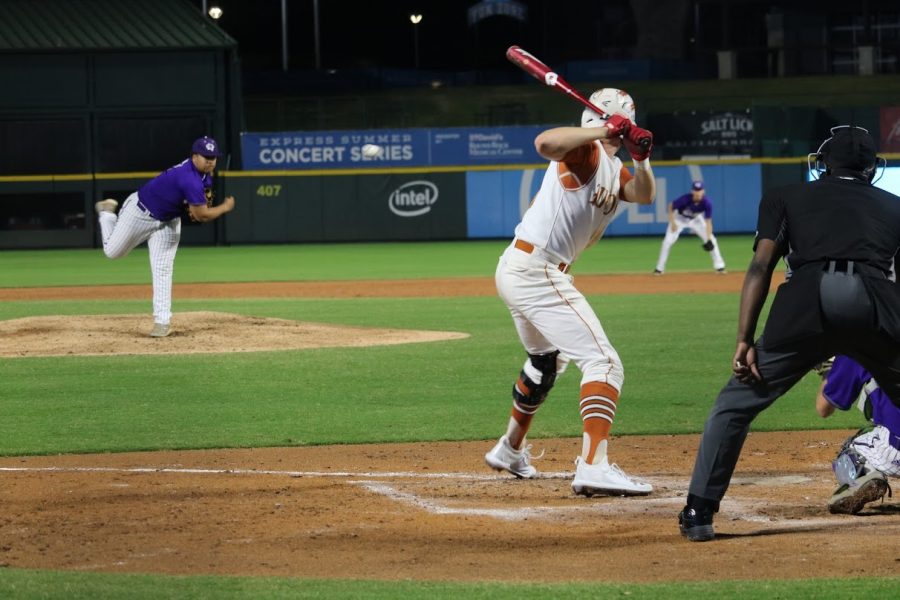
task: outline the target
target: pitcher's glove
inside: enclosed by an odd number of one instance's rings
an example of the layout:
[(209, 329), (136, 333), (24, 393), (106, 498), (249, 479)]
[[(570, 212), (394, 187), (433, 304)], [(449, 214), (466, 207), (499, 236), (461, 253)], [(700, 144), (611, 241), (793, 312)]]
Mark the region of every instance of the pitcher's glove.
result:
[(702, 244), (702, 247), (705, 251), (710, 252), (713, 250), (714, 246), (713, 242), (711, 240), (707, 240), (706, 242)]
[(816, 373), (822, 380), (826, 380), (832, 368), (835, 359), (834, 355), (828, 359), (814, 366), (813, 369)]
[[(204, 194), (207, 207), (212, 207), (214, 203), (215, 195), (215, 191), (211, 188), (204, 188)], [(183, 202), (183, 208), (184, 216), (186, 216), (193, 222), (198, 222), (194, 217), (190, 210), (190, 205), (185, 199)]]

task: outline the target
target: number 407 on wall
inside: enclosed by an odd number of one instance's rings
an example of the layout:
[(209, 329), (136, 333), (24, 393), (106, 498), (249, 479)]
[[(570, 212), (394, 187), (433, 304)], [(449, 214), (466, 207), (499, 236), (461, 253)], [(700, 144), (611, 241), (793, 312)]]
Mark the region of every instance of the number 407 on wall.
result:
[(257, 187), (256, 194), (257, 196), (268, 197), (279, 197), (282, 188), (282, 184), (262, 184)]

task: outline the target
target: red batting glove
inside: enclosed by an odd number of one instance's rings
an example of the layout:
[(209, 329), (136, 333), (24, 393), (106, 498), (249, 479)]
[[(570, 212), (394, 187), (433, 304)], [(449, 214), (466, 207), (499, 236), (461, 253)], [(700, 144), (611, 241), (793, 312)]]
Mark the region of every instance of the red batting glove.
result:
[(625, 135), (630, 129), (633, 126), (629, 118), (619, 114), (611, 116), (606, 122), (605, 126), (607, 129), (607, 138), (619, 137)]
[(641, 128), (633, 124), (627, 131), (623, 139), (625, 145), (633, 160), (638, 161), (642, 161), (649, 158), (652, 149), (653, 135), (649, 130)]

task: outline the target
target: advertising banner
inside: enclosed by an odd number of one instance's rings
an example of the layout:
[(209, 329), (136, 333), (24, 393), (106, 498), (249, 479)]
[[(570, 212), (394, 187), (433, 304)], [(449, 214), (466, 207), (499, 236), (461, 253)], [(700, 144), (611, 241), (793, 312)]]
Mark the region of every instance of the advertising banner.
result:
[[(298, 170), (490, 165), (539, 163), (544, 161), (534, 149), (534, 137), (546, 127), (540, 126), (521, 127), (467, 128), (291, 132), (241, 133), (244, 170)], [(365, 144), (373, 144), (382, 148), (378, 154), (371, 156), (364, 154), (362, 149)]]
[(882, 107), (880, 111), (880, 142), (879, 146), (880, 152), (887, 153), (893, 153), (900, 152), (900, 107)]
[(677, 158), (684, 156), (709, 155), (729, 155), (750, 156), (753, 152), (754, 129), (752, 116), (749, 110), (743, 111), (724, 112), (698, 111), (688, 113), (656, 114), (649, 117), (649, 128), (654, 132), (656, 144), (665, 149), (666, 157)]
[[(715, 233), (752, 233), (756, 227), (758, 205), (762, 192), (760, 164), (696, 166), (653, 167), (657, 185), (657, 198), (650, 206), (620, 202), (614, 219), (606, 231), (605, 236), (663, 235), (668, 222), (668, 204), (680, 195), (688, 193), (693, 180), (705, 181), (706, 193), (713, 205), (713, 220)], [(515, 228), (540, 187), (545, 169), (527, 169), (523, 170), (470, 172), (466, 174), (468, 236), (472, 238), (511, 238)]]
[(225, 192), (247, 200), (228, 222), (228, 241), (232, 243), (284, 243), (307, 242), (429, 240), (466, 239), (465, 177), (463, 173), (425, 173), (421, 174), (366, 174), (342, 176), (317, 175), (305, 176), (243, 176), (236, 174), (225, 178)]

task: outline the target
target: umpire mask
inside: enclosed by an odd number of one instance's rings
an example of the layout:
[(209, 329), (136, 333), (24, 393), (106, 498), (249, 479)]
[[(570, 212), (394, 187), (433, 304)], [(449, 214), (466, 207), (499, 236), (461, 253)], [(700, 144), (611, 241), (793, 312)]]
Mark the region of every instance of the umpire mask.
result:
[(867, 130), (861, 127), (849, 125), (844, 125), (831, 128), (831, 137), (823, 142), (816, 154), (816, 162), (821, 161), (825, 166), (825, 173), (829, 175), (851, 177), (869, 182), (873, 181), (879, 159), (876, 155), (875, 142)]

